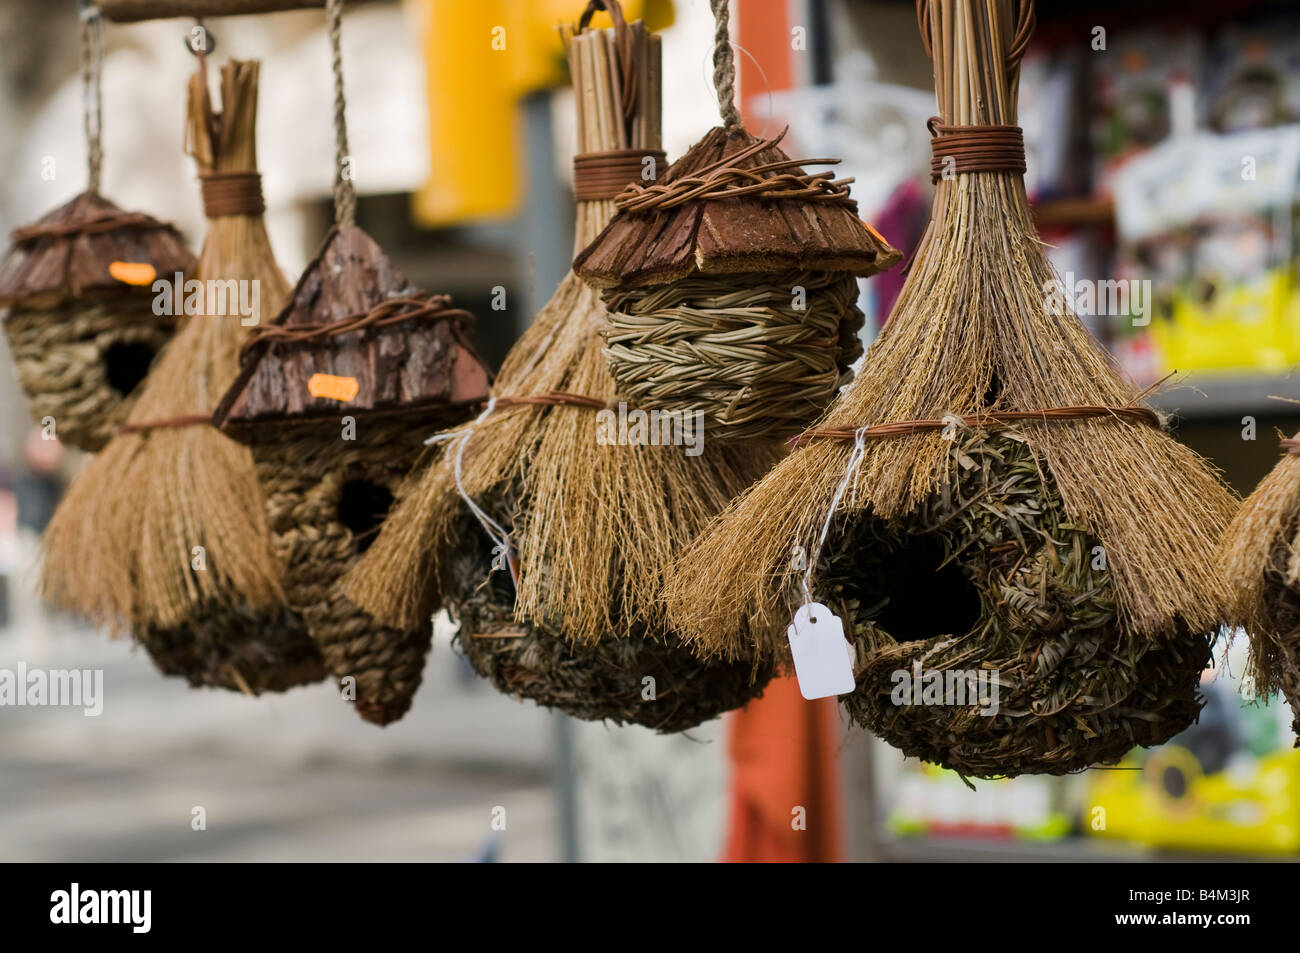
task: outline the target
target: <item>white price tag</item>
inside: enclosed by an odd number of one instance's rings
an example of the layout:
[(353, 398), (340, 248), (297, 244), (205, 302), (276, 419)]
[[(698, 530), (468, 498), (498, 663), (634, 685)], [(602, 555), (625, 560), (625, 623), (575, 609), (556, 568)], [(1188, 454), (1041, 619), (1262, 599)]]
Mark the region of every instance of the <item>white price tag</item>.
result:
[(850, 693), (856, 688), (853, 671), (853, 647), (845, 640), (842, 621), (824, 605), (817, 603), (807, 603), (799, 608), (787, 630), (797, 678), (802, 696), (808, 700)]

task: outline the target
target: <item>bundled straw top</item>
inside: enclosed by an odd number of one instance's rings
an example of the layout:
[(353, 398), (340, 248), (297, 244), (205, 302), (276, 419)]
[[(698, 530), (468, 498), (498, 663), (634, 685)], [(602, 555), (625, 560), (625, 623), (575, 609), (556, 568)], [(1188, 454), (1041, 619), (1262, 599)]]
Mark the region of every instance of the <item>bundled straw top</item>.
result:
[[(725, 274), (803, 269), (871, 275), (890, 268), (902, 255), (858, 217), (845, 180), (833, 180), (828, 172), (808, 174), (778, 146), (783, 135), (764, 141), (739, 127), (731, 132), (717, 126), (668, 169), (657, 185), (631, 184), (615, 201), (621, 211), (595, 240), (575, 258), (574, 272), (598, 288), (635, 287), (673, 282), (694, 273)], [(833, 160), (801, 160), (811, 165)]]
[(31, 225), (13, 231), (14, 246), (0, 265), (0, 307), (16, 304), (54, 305), (67, 298), (93, 292), (130, 288), (109, 270), (114, 263), (148, 263), (159, 276), (169, 277), (177, 271), (188, 272), (195, 261), (174, 227), (143, 213), (128, 213), (93, 191), (84, 192)]

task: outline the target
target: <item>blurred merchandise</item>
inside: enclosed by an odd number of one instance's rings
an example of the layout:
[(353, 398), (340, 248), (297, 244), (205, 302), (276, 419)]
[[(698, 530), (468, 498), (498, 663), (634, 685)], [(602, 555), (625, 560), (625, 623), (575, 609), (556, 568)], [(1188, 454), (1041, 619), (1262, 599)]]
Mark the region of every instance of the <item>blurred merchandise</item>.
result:
[(1115, 36), (1105, 54), (1110, 69), (1099, 69), (1094, 75), (1093, 93), (1094, 101), (1093, 133), (1096, 192), (1109, 195), (1113, 176), (1129, 161), (1174, 134), (1190, 131), (1195, 115), (1195, 85), (1203, 67), (1204, 43), (1196, 33), (1141, 30)]
[(1093, 836), (1127, 840), (1151, 846), (1221, 851), (1294, 852), (1300, 849), (1300, 751), (1291, 747), (1290, 711), (1281, 699), (1266, 707), (1244, 704), (1240, 673), (1245, 666), (1246, 641), (1239, 637), (1229, 649), (1218, 649), (1218, 670), (1208, 669), (1203, 687), (1207, 703), (1195, 725), (1159, 748), (1135, 751), (1116, 770), (1091, 772), (1083, 829)]
[(887, 814), (887, 825), (891, 832), (900, 835), (952, 836), (1053, 841), (1068, 836), (1071, 828), (1070, 812), (1067, 807), (1067, 779), (1037, 775), (1024, 775), (1011, 779), (977, 782), (972, 792), (956, 773), (915, 759), (907, 759), (901, 766), (896, 796)]
[(1084, 194), (1090, 191), (1091, 170), (1088, 165), (1087, 82), (1083, 52), (1076, 47), (1064, 49), (1036, 49), (1027, 54), (1021, 65), (1019, 117), (1024, 133), (1027, 160), (1026, 189), (1031, 201)]
[(1206, 126), (1220, 133), (1269, 127), (1300, 122), (1300, 29), (1294, 17), (1243, 27), (1229, 24), (1215, 38), (1207, 76), (1204, 101)]
[[(1208, 133), (1168, 142), (1126, 165), (1115, 177), (1121, 269), (1152, 282), (1153, 307), (1149, 328), (1160, 372), (1245, 370), (1278, 373), (1300, 360), (1300, 326), (1296, 322), (1296, 212), (1300, 186), (1300, 125), (1221, 136)], [(1120, 333), (1141, 332), (1138, 321), (1120, 320)]]

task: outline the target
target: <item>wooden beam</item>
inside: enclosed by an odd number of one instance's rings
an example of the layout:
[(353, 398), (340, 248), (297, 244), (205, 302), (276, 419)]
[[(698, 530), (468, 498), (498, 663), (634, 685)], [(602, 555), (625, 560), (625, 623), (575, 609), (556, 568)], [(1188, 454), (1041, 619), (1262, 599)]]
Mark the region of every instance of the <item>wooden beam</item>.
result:
[[(282, 11), (324, 7), (326, 0), (98, 0), (104, 18), (114, 22), (136, 22), (155, 19), (209, 17), (269, 13)], [(349, 0), (351, 6), (368, 0)]]

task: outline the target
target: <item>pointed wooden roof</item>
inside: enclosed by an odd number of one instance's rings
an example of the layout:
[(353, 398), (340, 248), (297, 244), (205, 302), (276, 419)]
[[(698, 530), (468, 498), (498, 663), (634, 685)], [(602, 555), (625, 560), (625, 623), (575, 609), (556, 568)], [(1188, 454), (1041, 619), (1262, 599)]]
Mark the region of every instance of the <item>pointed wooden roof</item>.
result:
[(174, 227), (142, 213), (128, 213), (96, 193), (87, 190), (33, 224), (13, 231), (14, 244), (0, 263), (0, 307), (20, 302), (47, 305), (91, 291), (118, 289), (130, 286), (109, 271), (115, 263), (151, 265), (157, 277), (171, 279), (175, 272), (189, 272), (195, 260)]
[[(255, 437), (261, 426), (317, 418), (426, 412), (436, 407), (461, 408), (487, 399), (492, 376), (467, 340), (469, 316), (450, 307), (450, 298), (421, 294), (362, 229), (354, 226), (334, 227), (296, 285), (287, 306), (271, 323), (278, 330), (253, 334), (243, 356), (240, 375), (222, 399), (213, 422), (239, 440)], [(330, 329), (349, 326), (386, 302), (394, 304), (393, 320), (339, 333)], [(412, 299), (432, 304), (418, 316)], [(341, 379), (346, 388), (330, 388), (330, 378)], [(399, 317), (410, 310), (410, 320)], [(337, 396), (320, 396), (330, 390)]]
[[(872, 275), (900, 261), (902, 255), (858, 217), (854, 208), (838, 202), (764, 198), (753, 194), (734, 197), (693, 199), (678, 206), (641, 212), (621, 210), (573, 263), (574, 272), (596, 287), (631, 287), (670, 283), (693, 273), (720, 274), (802, 269)], [(714, 128), (667, 170), (660, 182), (666, 186), (696, 174), (763, 141), (742, 130), (732, 137), (721, 127)], [(738, 162), (737, 169), (749, 169), (790, 159), (775, 143)], [(804, 171), (798, 168), (757, 173), (767, 179)]]

